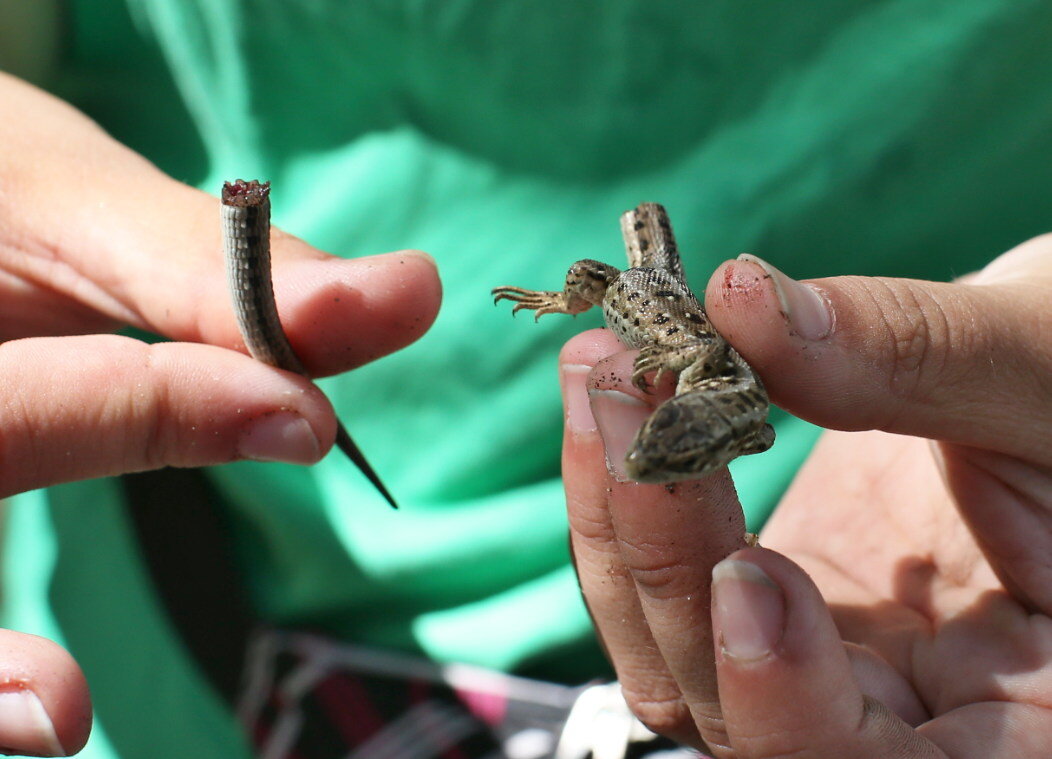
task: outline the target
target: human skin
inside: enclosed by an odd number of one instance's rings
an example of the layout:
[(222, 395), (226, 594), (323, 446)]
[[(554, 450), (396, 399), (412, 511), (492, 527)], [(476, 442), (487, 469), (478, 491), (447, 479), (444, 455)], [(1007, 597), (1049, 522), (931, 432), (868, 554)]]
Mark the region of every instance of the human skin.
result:
[[(331, 405), (309, 380), (250, 359), (239, 336), (225, 282), (217, 199), (173, 180), (111, 138), (77, 110), (12, 77), (0, 73), (0, 102), (19, 118), (0, 121), (0, 323), (0, 497), (56, 483), (169, 466), (202, 466), (244, 459), (313, 463), (333, 445), (336, 423)], [(432, 259), (412, 250), (350, 260), (335, 258), (275, 228), (272, 239), (276, 296), (290, 341), (314, 377), (355, 368), (409, 344), (425, 332), (437, 313), (442, 291)], [(46, 755), (79, 751), (90, 732), (90, 694), (78, 666), (61, 647), (33, 636), (0, 630), (0, 751)], [(173, 341), (152, 345), (107, 333), (128, 324), (148, 330)], [(10, 707), (3, 694), (26, 695), (23, 707)]]
[(1047, 758), (1052, 747), (1052, 338), (1052, 235), (1029, 240), (962, 284), (841, 276), (801, 285), (756, 259), (727, 262), (710, 279), (705, 297), (711, 321), (762, 375), (774, 403), (832, 431), (825, 433), (760, 536), (762, 549), (742, 546), (740, 509), (726, 472), (673, 488), (618, 481), (605, 464), (604, 438), (611, 462), (619, 461), (634, 430), (656, 402), (629, 383), (631, 357), (607, 331), (587, 332), (568, 343), (560, 360), (567, 415), (564, 468), (574, 556), (587, 604), (634, 712), (651, 727), (723, 759), (891, 757)]
[[(847, 278), (819, 283), (837, 315), (830, 335), (803, 337), (815, 323), (804, 300), (786, 316), (763, 270), (750, 262), (730, 264), (715, 274), (707, 298), (711, 318), (763, 375), (776, 403), (831, 428), (885, 430), (918, 438), (877, 433), (824, 440), (763, 536), (763, 544), (795, 559), (819, 585), (840, 632), (808, 579), (778, 552), (750, 549), (720, 571), (721, 601), (710, 617), (708, 591), (712, 566), (741, 543), (741, 517), (725, 476), (666, 489), (611, 481), (589, 403), (568, 410), (580, 426), (567, 435), (567, 484), (581, 584), (634, 706), (651, 725), (690, 741), (707, 740), (720, 756), (1045, 756), (1049, 739), (1047, 661), (1048, 467), (1042, 434), (1049, 426), (1045, 379), (1049, 374), (1048, 241), (1038, 240), (987, 270), (982, 298)], [(175, 182), (112, 140), (76, 110), (1, 74), (0, 97), (20, 119), (0, 123), (0, 367), (5, 401), (0, 410), (0, 495), (57, 482), (169, 465), (194, 466), (247, 458), (316, 461), (331, 444), (335, 423), (328, 402), (305, 380), (244, 357), (222, 280), (216, 199)], [(416, 340), (433, 319), (441, 293), (432, 263), (413, 251), (342, 262), (277, 231), (274, 248), (276, 287), (289, 337), (316, 376), (347, 370)], [(62, 751), (76, 751), (89, 734), (90, 699), (80, 671), (65, 651), (36, 637), (0, 632), (0, 680), (40, 701)], [(587, 368), (603, 362), (591, 380), (621, 391), (630, 360), (607, 337), (592, 333), (573, 342), (564, 355), (566, 386), (587, 400)], [(0, 747), (27, 753), (57, 753), (46, 735), (0, 719)], [(770, 652), (756, 656), (769, 586), (788, 621)], [(611, 394), (596, 396), (595, 411), (615, 448), (626, 411)], [(177, 342), (153, 346), (99, 333), (127, 324), (149, 329)], [(923, 436), (954, 441), (931, 454)], [(718, 647), (708, 626), (715, 616)]]

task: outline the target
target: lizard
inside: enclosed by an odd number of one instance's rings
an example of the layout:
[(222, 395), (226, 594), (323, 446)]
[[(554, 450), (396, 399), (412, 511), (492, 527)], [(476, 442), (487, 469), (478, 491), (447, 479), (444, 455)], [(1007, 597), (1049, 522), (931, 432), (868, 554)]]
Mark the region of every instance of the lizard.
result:
[(774, 443), (774, 428), (767, 422), (769, 399), (761, 379), (736, 350), (716, 331), (688, 284), (666, 209), (657, 203), (643, 203), (622, 215), (620, 220), (629, 266), (625, 271), (592, 259), (577, 260), (569, 269), (563, 291), (535, 291), (506, 285), (492, 289), (495, 304), (504, 298), (514, 302), (513, 314), (522, 309), (534, 310), (536, 319), (551, 312), (575, 315), (595, 306), (601, 307), (606, 324), (626, 346), (640, 350), (633, 367), (632, 384), (649, 393), (646, 375), (656, 371), (655, 386), (665, 373), (679, 373), (674, 396), (660, 404), (639, 429), (624, 461), (628, 478), (642, 483), (669, 483), (703, 477), (723, 467), (738, 456), (763, 452)]

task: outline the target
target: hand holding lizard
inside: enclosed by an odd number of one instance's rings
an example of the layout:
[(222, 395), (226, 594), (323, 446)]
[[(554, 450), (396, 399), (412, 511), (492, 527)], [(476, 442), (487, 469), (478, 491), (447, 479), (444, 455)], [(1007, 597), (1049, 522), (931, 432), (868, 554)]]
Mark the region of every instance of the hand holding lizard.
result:
[(803, 285), (752, 259), (724, 264), (710, 280), (706, 300), (709, 317), (762, 376), (775, 403), (830, 429), (875, 431), (826, 433), (760, 538), (764, 548), (747, 548), (714, 566), (735, 547), (737, 502), (724, 473), (667, 489), (616, 481), (606, 469), (601, 429), (614, 461), (650, 407), (628, 380), (631, 362), (608, 333), (585, 333), (564, 350), (562, 373), (567, 410), (564, 468), (575, 556), (585, 597), (632, 706), (655, 729), (709, 749), (717, 757), (1044, 757), (1052, 744), (1052, 526), (1052, 403), (1048, 401), (1052, 361), (1052, 237), (1028, 241), (960, 284), (840, 277)]

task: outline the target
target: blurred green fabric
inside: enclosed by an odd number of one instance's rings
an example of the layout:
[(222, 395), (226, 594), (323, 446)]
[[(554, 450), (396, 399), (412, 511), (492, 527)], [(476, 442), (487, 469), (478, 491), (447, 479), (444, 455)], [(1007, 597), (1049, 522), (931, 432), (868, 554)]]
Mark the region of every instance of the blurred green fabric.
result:
[[(670, 211), (692, 283), (700, 291), (717, 263), (748, 250), (799, 278), (851, 273), (947, 279), (974, 269), (1012, 245), (1048, 229), (1052, 142), (1052, 4), (993, 0), (842, 0), (796, 4), (722, 0), (704, 3), (599, 0), (510, 3), (404, 0), (72, 0), (62, 67), (50, 87), (175, 177), (215, 193), (225, 178), (271, 179), (276, 224), (335, 254), (351, 257), (410, 247), (429, 251), (439, 261), (445, 304), (431, 332), (407, 350), (320, 385), (403, 507), (393, 513), (338, 451), (314, 468), (244, 463), (213, 470), (239, 534), (239, 551), (259, 612), (274, 624), (319, 629), (348, 640), (577, 682), (604, 671), (569, 563), (559, 464), (562, 423), (555, 366), (558, 349), (570, 335), (601, 323), (600, 315), (514, 319), (488, 297), (493, 285), (559, 289), (569, 263), (584, 257), (623, 264), (618, 216), (641, 201), (661, 201)], [(72, 649), (91, 681), (99, 721), (84, 757), (230, 757), (248, 753), (230, 714), (201, 678), (151, 594), (115, 482), (98, 479), (13, 498), (4, 533), (3, 624), (56, 638)], [(732, 469), (753, 530), (762, 524), (818, 434), (810, 425), (775, 411), (778, 442), (770, 452), (736, 461)]]

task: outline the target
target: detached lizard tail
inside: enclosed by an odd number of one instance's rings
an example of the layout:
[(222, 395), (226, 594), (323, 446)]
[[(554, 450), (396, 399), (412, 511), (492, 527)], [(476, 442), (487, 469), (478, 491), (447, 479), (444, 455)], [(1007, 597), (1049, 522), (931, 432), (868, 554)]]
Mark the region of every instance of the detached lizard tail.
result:
[[(307, 371), (295, 353), (282, 328), (276, 306), (271, 276), (269, 183), (237, 181), (224, 184), (222, 195), (222, 223), (224, 251), (227, 262), (229, 288), (232, 295), (239, 329), (249, 353), (256, 359), (273, 366), (307, 376)], [(393, 508), (397, 505), (342, 424), (338, 422), (336, 444), (362, 472)]]
[(357, 467), (389, 504), (392, 508), (397, 509), (398, 505), (366, 459), (361, 451), (352, 439), (343, 424), (337, 420), (337, 430), (335, 444)]

